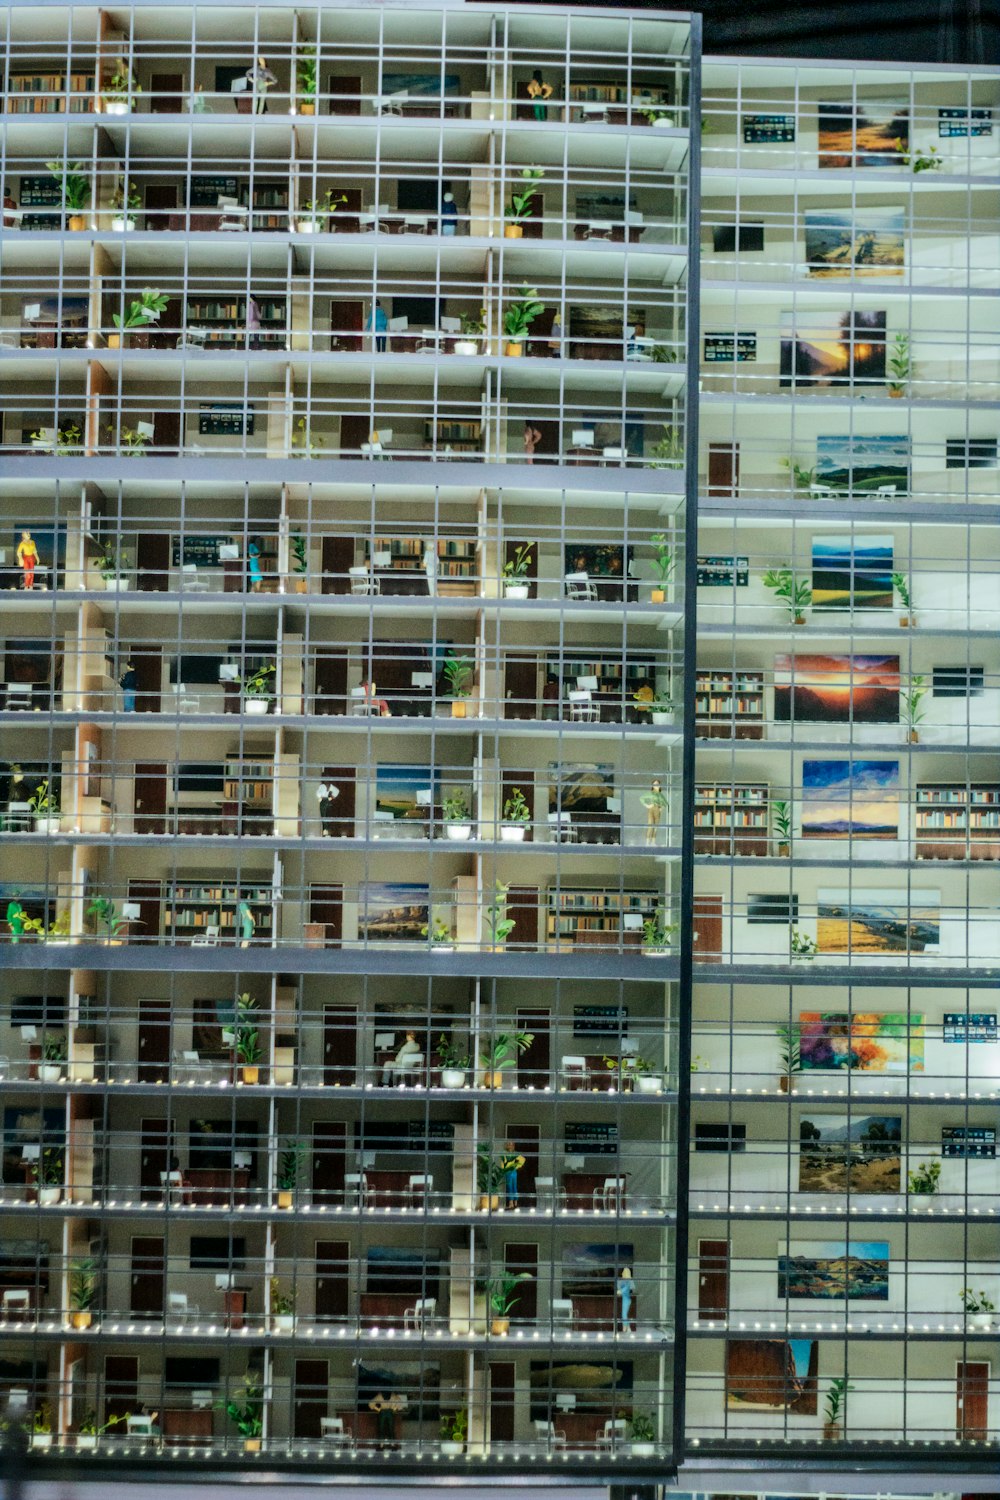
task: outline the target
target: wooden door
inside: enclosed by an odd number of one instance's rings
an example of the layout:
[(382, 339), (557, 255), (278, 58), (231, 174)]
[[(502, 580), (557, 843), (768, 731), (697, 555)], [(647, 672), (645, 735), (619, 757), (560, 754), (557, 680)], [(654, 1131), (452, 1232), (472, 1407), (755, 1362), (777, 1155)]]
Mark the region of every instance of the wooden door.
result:
[(355, 544), (353, 537), (331, 536), (324, 536), (322, 541), (321, 562), (321, 593), (326, 594), (346, 594), (350, 592), (350, 580), (348, 572), (354, 561)]
[(164, 1310), (164, 1240), (160, 1237), (133, 1237), (131, 1243), (131, 1265), (130, 1310), (133, 1315), (141, 1317), (161, 1317)]
[(526, 657), (519, 653), (506, 655), (504, 661), (504, 718), (516, 720), (535, 720), (538, 716), (538, 663), (536, 657)]
[(372, 421), (369, 415), (360, 413), (342, 413), (340, 420), (340, 457), (357, 458), (361, 456), (361, 445), (368, 442), (372, 426)]
[(156, 943), (159, 939), (160, 931), (161, 889), (159, 880), (143, 879), (130, 879), (128, 883), (128, 901), (139, 904), (140, 914), (138, 922), (131, 925), (137, 930), (130, 938), (130, 942)]
[(324, 1085), (353, 1086), (356, 1081), (357, 1045), (357, 1010), (351, 1006), (332, 1005), (324, 1007)]
[(144, 646), (132, 649), (131, 656), (137, 679), (136, 712), (160, 713), (162, 677), (162, 655), (159, 647)]
[(170, 538), (167, 534), (142, 532), (137, 538), (136, 551), (137, 584), (140, 591), (167, 591), (169, 581), (168, 574), (170, 563)]
[(516, 1063), (517, 1086), (543, 1088), (550, 1084), (551, 1056), (550, 1050), (551, 1034), (551, 1014), (549, 1010), (532, 1007), (519, 1007), (516, 1012), (516, 1029), (532, 1035), (533, 1040), (529, 1047), (520, 1055)]
[(108, 1421), (113, 1417), (123, 1418), (137, 1410), (138, 1406), (139, 1365), (138, 1356), (113, 1355), (104, 1357), (104, 1421)]
[(143, 1083), (168, 1083), (171, 1040), (171, 1006), (168, 998), (139, 999), (138, 1048), (138, 1082)]
[[(530, 1278), (521, 1282), (517, 1289), (517, 1301), (511, 1311), (511, 1322), (513, 1326), (534, 1325), (537, 1319), (538, 1303), (538, 1282), (539, 1248), (536, 1244), (524, 1243), (507, 1243), (504, 1247), (504, 1269), (507, 1274), (516, 1276), (525, 1275)], [(511, 1139), (515, 1138), (512, 1130)]]
[(699, 1286), (698, 1305), (699, 1317), (706, 1321), (724, 1320), (728, 1313), (729, 1271), (729, 1244), (727, 1240), (711, 1239), (700, 1239), (699, 1244)]
[(989, 1425), (988, 1398), (991, 1367), (988, 1361), (957, 1362), (956, 1421), (957, 1436), (960, 1440), (981, 1442), (987, 1440)]
[(182, 427), (180, 411), (159, 411), (154, 413), (153, 422), (154, 427), (153, 450), (157, 456), (175, 456), (180, 452)]
[(345, 1322), (349, 1313), (349, 1276), (350, 1248), (348, 1242), (334, 1241), (321, 1241), (316, 1243), (315, 1315), (318, 1322)]
[(362, 207), (362, 193), (361, 189), (347, 187), (337, 183), (334, 190), (337, 196), (346, 200), (338, 208), (329, 222), (330, 231), (336, 233), (360, 233), (360, 215)]
[(521, 221), (523, 229), (523, 238), (539, 239), (543, 237), (544, 229), (542, 218), (544, 211), (544, 195), (536, 191), (530, 198), (530, 216)]
[(315, 660), (314, 681), (314, 712), (318, 715), (342, 715), (346, 713), (347, 699), (347, 678), (348, 666), (346, 648), (317, 648)]
[(312, 1168), (312, 1197), (314, 1204), (331, 1203), (342, 1203), (343, 1199), (346, 1166), (347, 1126), (343, 1121), (313, 1122)]
[(294, 1389), (293, 1436), (299, 1438), (320, 1439), (320, 1419), (326, 1416), (329, 1396), (329, 1368), (327, 1360), (309, 1359), (296, 1359), (294, 1370)]
[(709, 446), (708, 471), (708, 493), (710, 497), (715, 496), (734, 498), (738, 495), (739, 485), (739, 444), (735, 442), (723, 443), (712, 442)]
[(507, 907), (507, 915), (515, 924), (507, 940), (507, 944), (513, 948), (522, 950), (538, 948), (539, 919), (538, 905), (539, 895), (537, 887), (517, 886), (511, 885), (508, 890)]
[(183, 100), (185, 81), (183, 73), (156, 73), (151, 75), (149, 101), (151, 113), (182, 113), (185, 105)]
[(343, 927), (343, 887), (338, 884), (310, 885), (310, 898), (309, 919), (311, 923), (324, 925), (326, 930), (324, 944), (328, 948), (340, 947)]
[(489, 1389), (490, 1411), (489, 1436), (491, 1443), (513, 1443), (515, 1435), (515, 1384), (516, 1368), (514, 1362), (491, 1362), (489, 1366)]
[(167, 769), (165, 763), (136, 763), (134, 771), (134, 831), (138, 833), (160, 835), (166, 831)]
[(721, 963), (723, 930), (723, 897), (719, 895), (695, 895), (693, 915), (694, 929), (692, 952), (693, 963)]
[(361, 114), (362, 79), (358, 76), (333, 74), (328, 77), (328, 91), (329, 97), (328, 110), (331, 115), (340, 115), (357, 116)]
[(165, 231), (169, 229), (170, 215), (177, 213), (177, 188), (171, 185), (147, 185), (144, 194), (144, 228), (151, 231)]
[(362, 301), (351, 300), (347, 301), (336, 300), (331, 302), (330, 313), (330, 351), (358, 353), (363, 347), (364, 305)]
[(167, 1120), (162, 1118), (142, 1118), (140, 1128), (140, 1201), (160, 1201), (164, 1192), (161, 1176), (169, 1171), (172, 1135)]
[(338, 788), (339, 796), (333, 801), (331, 836), (353, 837), (355, 832), (356, 800), (356, 766), (333, 766), (324, 768), (322, 776), (323, 783)]

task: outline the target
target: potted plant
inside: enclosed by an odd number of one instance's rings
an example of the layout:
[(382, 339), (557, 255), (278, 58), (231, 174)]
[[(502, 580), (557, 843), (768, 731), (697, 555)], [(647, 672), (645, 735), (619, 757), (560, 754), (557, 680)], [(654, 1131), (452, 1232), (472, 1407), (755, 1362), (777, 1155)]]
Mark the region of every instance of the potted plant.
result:
[(452, 841), (468, 841), (473, 833), (469, 806), (464, 794), (459, 792), (444, 798), (442, 807), (446, 838)]
[(71, 934), (71, 921), (69, 909), (64, 907), (57, 915), (54, 921), (46, 930), (44, 935), (46, 943), (61, 945), (67, 944)]
[(895, 399), (902, 398), (906, 393), (907, 386), (912, 376), (912, 368), (910, 350), (910, 338), (907, 333), (900, 331), (895, 334), (893, 345), (887, 361), (887, 367), (889, 372), (888, 395)]
[(936, 1194), (943, 1164), (937, 1158), (931, 1160), (908, 1172), (908, 1192), (915, 1196), (932, 1196)]
[(924, 716), (922, 701), (928, 691), (926, 677), (921, 674), (910, 674), (908, 688), (901, 693), (901, 705), (908, 733), (909, 743), (919, 743), (919, 725)]
[(631, 1453), (633, 1457), (655, 1457), (655, 1428), (652, 1420), (647, 1414), (633, 1413), (629, 1426), (629, 1434), (631, 1445)]
[(839, 1441), (842, 1435), (841, 1420), (846, 1413), (847, 1394), (855, 1389), (845, 1377), (836, 1377), (831, 1382), (826, 1394), (823, 1433), (824, 1439), (828, 1441)]
[(515, 920), (507, 916), (507, 901), (509, 886), (496, 879), (493, 893), (486, 909), (486, 915), (490, 941), (494, 951), (502, 951), (507, 939), (516, 926)]
[(655, 1071), (652, 1063), (640, 1054), (635, 1056), (631, 1060), (630, 1072), (633, 1078), (634, 1087), (638, 1092), (651, 1094), (661, 1092), (663, 1087), (663, 1076), (661, 1072)]
[(812, 960), (818, 952), (817, 942), (806, 934), (801, 933), (797, 927), (793, 926), (790, 929), (790, 957), (792, 963)]
[(46, 163), (47, 170), (61, 187), (63, 211), (67, 214), (69, 231), (81, 231), (87, 229), (85, 211), (89, 203), (91, 194), (89, 175), (85, 163), (63, 164), (57, 161)]
[(653, 444), (649, 451), (647, 466), (652, 469), (671, 468), (679, 468), (683, 466), (685, 448), (683, 436), (674, 426), (664, 425), (662, 437)]
[(674, 123), (674, 117), (669, 111), (655, 107), (648, 107), (640, 110), (648, 124), (654, 127), (672, 127)]
[(141, 208), (141, 198), (133, 183), (123, 179), (116, 185), (112, 197), (112, 206), (116, 211), (112, 218), (112, 230), (116, 232), (126, 232), (134, 230), (136, 226), (135, 211)]
[(120, 551), (116, 542), (111, 539), (102, 543), (102, 549), (94, 564), (102, 579), (106, 590), (113, 591), (122, 587), (125, 562), (124, 554)]
[(642, 687), (632, 696), (637, 712), (649, 712), (651, 721), (654, 726), (662, 726), (670, 723), (675, 709), (674, 701), (668, 696), (648, 687)]
[(276, 673), (276, 667), (272, 664), (267, 664), (256, 669), (248, 678), (240, 680), (243, 691), (243, 705), (245, 713), (252, 715), (266, 715), (269, 711), (272, 695), (272, 681)]
[(468, 1054), (460, 1053), (443, 1033), (439, 1038), (436, 1049), (436, 1055), (441, 1072), (441, 1083), (443, 1088), (464, 1088), (466, 1075), (471, 1063), (471, 1059)]
[(471, 695), (473, 684), (473, 671), (471, 659), (451, 655), (445, 659), (442, 670), (447, 686), (447, 691), (452, 696), (451, 717), (460, 718), (466, 717), (466, 699)]
[(294, 1287), (284, 1291), (278, 1276), (271, 1276), (270, 1281), (270, 1306), (274, 1330), (278, 1332), (293, 1332), (295, 1323), (294, 1311), (298, 1293)]
[(135, 429), (124, 426), (120, 429), (120, 440), (123, 456), (128, 457), (145, 456), (147, 446), (153, 436), (152, 424), (138, 423)]
[(257, 1009), (256, 999), (246, 992), (238, 994), (236, 1003), (232, 1045), (242, 1068), (242, 1076), (244, 1084), (256, 1084), (259, 1080), (261, 1054), (260, 1033), (253, 1014)]
[(480, 1144), (477, 1148), (477, 1184), (479, 1192), (479, 1211), (498, 1211), (500, 1206), (500, 1196), (505, 1184), (505, 1172), (499, 1157), (494, 1156), (492, 1149), (488, 1144)]
[(519, 1298), (517, 1288), (522, 1281), (530, 1278), (530, 1274), (526, 1272), (515, 1274), (505, 1272), (501, 1275), (489, 1278), (486, 1284), (487, 1301), (490, 1314), (490, 1333), (494, 1336), (505, 1336), (509, 1334), (510, 1324), (510, 1315)]
[(812, 584), (806, 579), (797, 580), (791, 568), (787, 566), (768, 570), (761, 576), (764, 587), (772, 591), (778, 600), (783, 602), (788, 613), (790, 624), (794, 626), (805, 624), (804, 610), (812, 604)]
[(775, 799), (771, 804), (771, 808), (773, 835), (777, 843), (777, 853), (779, 857), (789, 857), (790, 853), (791, 831), (791, 805), (787, 800)]
[[(124, 317), (118, 313), (112, 314), (112, 320), (119, 333), (108, 336), (108, 348), (123, 347), (129, 331), (137, 329), (148, 329), (151, 325), (156, 323), (168, 304), (168, 296), (154, 287), (146, 287), (141, 290), (138, 298), (131, 301), (129, 308)], [(123, 438), (125, 432), (131, 429), (123, 429)]]
[(308, 572), (308, 554), (306, 538), (301, 534), (295, 532), (290, 539), (290, 549), (295, 577), (295, 593), (304, 594), (308, 591), (308, 581), (306, 576)]
[(242, 1391), (236, 1399), (218, 1402), (216, 1406), (225, 1411), (243, 1437), (245, 1453), (260, 1452), (262, 1443), (261, 1438), (263, 1427), (263, 1389), (256, 1378), (249, 1373), (245, 1376)]
[(421, 935), (430, 939), (431, 952), (454, 952), (454, 944), (451, 930), (443, 920), (436, 918), (429, 924), (424, 924), (421, 928)]
[(485, 333), (486, 323), (486, 311), (484, 307), (478, 315), (464, 313), (460, 313), (460, 329), (462, 337), (455, 340), (453, 348), (456, 355), (473, 356), (479, 354), (480, 342)]
[(523, 238), (523, 221), (533, 214), (532, 202), (537, 186), (544, 178), (544, 169), (537, 167), (525, 167), (520, 174), (524, 185), (519, 193), (512, 193), (511, 200), (506, 212), (506, 222), (504, 232), (506, 238)]
[(118, 937), (119, 930), (126, 922), (114, 901), (105, 897), (95, 897), (88, 908), (85, 915), (94, 918), (96, 935), (100, 936), (100, 930), (102, 923), (107, 929), (107, 941), (112, 944), (117, 944), (121, 941)]
[(309, 116), (314, 115), (317, 89), (317, 56), (315, 46), (305, 45), (299, 50), (296, 69), (298, 98), (298, 110), (300, 114)]
[(666, 590), (671, 581), (676, 567), (677, 557), (668, 534), (660, 532), (652, 535), (650, 540), (655, 549), (654, 565), (658, 574), (659, 582), (651, 589), (651, 603), (664, 603), (666, 598)]
[(962, 1300), (964, 1310), (974, 1329), (989, 1332), (992, 1327), (992, 1316), (997, 1310), (996, 1306), (984, 1291), (976, 1292), (970, 1288), (963, 1288), (959, 1294)]
[(59, 794), (52, 788), (49, 779), (41, 781), (35, 791), (29, 799), (28, 806), (33, 816), (35, 832), (53, 835), (59, 832), (60, 824)]
[(641, 951), (644, 956), (661, 957), (671, 952), (673, 934), (677, 932), (677, 925), (667, 923), (665, 909), (661, 907), (643, 921)]
[(800, 464), (794, 456), (786, 456), (779, 459), (779, 466), (789, 472), (793, 479), (795, 488), (808, 490), (815, 481), (815, 467), (808, 468)]
[(308, 199), (303, 202), (296, 218), (296, 228), (299, 233), (318, 233), (323, 231), (330, 218), (334, 215), (339, 207), (347, 203), (346, 195), (338, 195), (331, 189), (327, 189), (317, 200)]
[(117, 67), (102, 89), (101, 96), (105, 106), (105, 112), (112, 115), (124, 115), (132, 110), (134, 96), (142, 92), (142, 88), (132, 73), (125, 58), (118, 58)]
[(82, 1417), (75, 1443), (76, 1449), (82, 1451), (93, 1451), (97, 1449), (99, 1437), (112, 1427), (121, 1423), (126, 1423), (131, 1413), (125, 1413), (110, 1416), (103, 1424), (99, 1423), (96, 1410), (91, 1408)]
[(458, 1456), (463, 1452), (468, 1434), (468, 1412), (464, 1408), (453, 1412), (442, 1413), (440, 1421), (439, 1441), (439, 1451), (444, 1456)]
[(97, 1262), (89, 1257), (76, 1262), (71, 1266), (69, 1282), (70, 1320), (72, 1328), (79, 1330), (87, 1329), (91, 1326), (93, 1314), (93, 1305), (96, 1300), (98, 1280)]
[(68, 1053), (66, 1036), (46, 1034), (43, 1038), (42, 1049), (42, 1060), (38, 1066), (38, 1075), (42, 1082), (58, 1082), (61, 1077)]
[(37, 1187), (38, 1204), (42, 1206), (52, 1206), (60, 1201), (64, 1180), (64, 1165), (62, 1157), (55, 1148), (47, 1148), (42, 1152), (41, 1159), (31, 1166), (31, 1176)]
[(317, 457), (324, 446), (324, 439), (311, 435), (311, 428), (304, 416), (298, 419), (291, 437), (292, 456), (307, 459), (313, 459)]
[(524, 842), (530, 815), (530, 808), (520, 788), (515, 788), (503, 804), (500, 833), (501, 841), (508, 842)]
[(35, 1449), (49, 1449), (52, 1444), (52, 1423), (53, 1419), (51, 1404), (46, 1400), (42, 1400), (35, 1409), (33, 1416), (30, 1430), (31, 1436), (31, 1447)]
[(293, 1139), (287, 1142), (279, 1157), (277, 1176), (277, 1208), (287, 1210), (292, 1208), (300, 1174), (304, 1165), (305, 1147), (301, 1141)]
[(801, 1069), (800, 1034), (798, 1024), (782, 1023), (776, 1027), (776, 1034), (779, 1040), (781, 1074), (779, 1078), (779, 1088), (782, 1093), (793, 1093), (795, 1086), (795, 1076)]
[(534, 1034), (525, 1032), (513, 1033), (497, 1033), (487, 1051), (481, 1053), (479, 1061), (483, 1071), (482, 1076), (483, 1086), (489, 1088), (502, 1088), (504, 1070), (514, 1066), (517, 1058), (534, 1042)]
[(902, 573), (892, 573), (891, 578), (894, 590), (899, 599), (901, 612), (899, 622), (901, 628), (912, 628), (916, 626), (916, 619), (913, 610), (913, 604), (910, 586), (910, 581), (907, 575)]
[(907, 145), (901, 138), (897, 138), (894, 143), (900, 162), (904, 166), (911, 166), (914, 174), (932, 170), (940, 170), (944, 164), (943, 159), (939, 156), (937, 146), (931, 145), (927, 150), (927, 154), (923, 154), (922, 148), (916, 148), (912, 154)]
[(532, 559), (533, 543), (516, 545), (513, 558), (504, 563), (502, 574), (504, 593), (505, 597), (511, 599), (528, 599), (530, 590), (529, 573)]
[(503, 316), (503, 331), (506, 340), (504, 350), (505, 355), (509, 357), (520, 357), (523, 351), (523, 342), (529, 331), (531, 325), (544, 309), (544, 304), (538, 300), (538, 294), (536, 289), (524, 286), (520, 290), (518, 299), (508, 304)]

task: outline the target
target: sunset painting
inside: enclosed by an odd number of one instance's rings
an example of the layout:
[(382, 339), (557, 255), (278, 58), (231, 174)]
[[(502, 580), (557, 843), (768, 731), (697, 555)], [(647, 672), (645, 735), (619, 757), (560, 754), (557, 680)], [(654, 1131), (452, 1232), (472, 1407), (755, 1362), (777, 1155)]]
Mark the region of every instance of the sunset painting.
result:
[(818, 146), (820, 167), (840, 169), (902, 166), (909, 142), (909, 111), (905, 100), (869, 101), (852, 102), (820, 101), (818, 111)]
[(817, 279), (856, 277), (900, 277), (904, 274), (905, 258), (904, 217), (902, 209), (872, 209), (866, 207), (855, 212), (850, 209), (808, 210), (804, 212), (805, 238), (805, 256), (810, 277)]
[(821, 1241), (817, 1242), (791, 1242), (788, 1254), (778, 1254), (778, 1297), (782, 1299), (888, 1301), (890, 1243), (881, 1241)]
[(899, 761), (850, 760), (803, 760), (801, 837), (813, 839), (896, 839), (898, 835), (899, 803)]
[(886, 312), (857, 311), (838, 313), (801, 310), (781, 313), (780, 382), (782, 387), (821, 389), (861, 382), (883, 385), (886, 373)]
[(855, 957), (866, 954), (909, 955), (922, 954), (940, 942), (940, 893), (935, 891), (856, 887), (851, 889), (819, 889), (817, 897), (817, 943), (820, 954), (849, 954)]
[(799, 1021), (801, 1066), (803, 1071), (860, 1071), (901, 1074), (924, 1071), (924, 1018), (922, 1013), (896, 1012), (809, 1012), (800, 1013)]
[(775, 657), (774, 713), (777, 722), (846, 723), (899, 723), (900, 658), (896, 655), (817, 654), (779, 654)]

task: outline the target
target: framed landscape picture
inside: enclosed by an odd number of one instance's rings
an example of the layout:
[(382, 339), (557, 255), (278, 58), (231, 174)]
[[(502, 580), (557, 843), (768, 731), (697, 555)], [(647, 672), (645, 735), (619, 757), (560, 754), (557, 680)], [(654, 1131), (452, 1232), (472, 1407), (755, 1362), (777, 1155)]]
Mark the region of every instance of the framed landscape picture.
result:
[(805, 256), (811, 278), (878, 277), (902, 277), (905, 265), (905, 234), (904, 215), (901, 209), (874, 209), (866, 207), (857, 211), (847, 208), (824, 210), (808, 210), (804, 212)]
[(812, 605), (814, 609), (847, 610), (858, 608), (891, 610), (893, 603), (893, 584), (894, 540), (892, 536), (853, 536), (841, 534), (829, 537), (817, 536), (812, 539)]
[(884, 101), (820, 101), (818, 108), (818, 147), (820, 167), (836, 169), (902, 167), (909, 142), (909, 110), (907, 102), (901, 99), (888, 99)]
[(609, 763), (549, 763), (548, 807), (550, 812), (572, 815), (576, 819), (590, 813), (607, 813), (610, 799), (614, 797), (614, 766)]
[(783, 1299), (887, 1302), (889, 1295), (889, 1243), (881, 1241), (821, 1241), (817, 1242), (790, 1243), (787, 1254), (778, 1254), (778, 1298)]
[(379, 764), (376, 774), (376, 811), (391, 814), (395, 821), (414, 821), (422, 826), (437, 799), (436, 773), (435, 768)]
[(822, 954), (881, 955), (921, 954), (937, 947), (940, 940), (940, 894), (935, 891), (853, 887), (849, 889), (819, 889), (817, 897), (817, 950)]
[(555, 1410), (556, 1396), (566, 1393), (576, 1394), (576, 1412), (598, 1412), (611, 1414), (620, 1407), (630, 1407), (633, 1384), (633, 1366), (631, 1361), (601, 1362), (557, 1362), (532, 1360), (529, 1368), (530, 1420), (551, 1420)]
[(425, 885), (400, 883), (364, 882), (359, 889), (358, 920), (358, 934), (361, 941), (422, 941), (422, 930), (429, 922), (429, 888)]
[(855, 492), (870, 491), (892, 483), (900, 491), (909, 487), (910, 445), (907, 435), (818, 436), (815, 482), (837, 489), (846, 489)]
[(808, 1011), (800, 1013), (799, 1023), (801, 1071), (859, 1071), (903, 1075), (924, 1070), (924, 1014), (907, 1012), (857, 1013)]
[(777, 722), (890, 724), (899, 722), (900, 669), (898, 656), (822, 654), (779, 655), (774, 662), (774, 715)]
[(817, 1408), (818, 1342), (810, 1339), (729, 1339), (726, 1344), (725, 1369), (725, 1402), (727, 1410), (781, 1410), (804, 1415), (815, 1415)]
[(898, 835), (899, 807), (899, 761), (839, 760), (810, 760), (803, 760), (801, 833), (804, 839), (896, 839)]
[(901, 1184), (901, 1116), (867, 1115), (860, 1113), (804, 1116), (800, 1120), (798, 1189), (805, 1192), (899, 1193)]
[(886, 375), (886, 315), (884, 311), (823, 312), (802, 310), (781, 312), (780, 365), (780, 383), (782, 387), (821, 389), (858, 383), (884, 384)]

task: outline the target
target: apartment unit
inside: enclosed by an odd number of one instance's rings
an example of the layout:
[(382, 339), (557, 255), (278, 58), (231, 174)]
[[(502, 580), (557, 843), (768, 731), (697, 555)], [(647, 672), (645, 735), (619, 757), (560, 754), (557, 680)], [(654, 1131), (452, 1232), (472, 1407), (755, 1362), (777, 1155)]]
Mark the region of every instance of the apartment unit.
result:
[(683, 923), (686, 498), (684, 452), (691, 439), (688, 248), (695, 211), (697, 31), (683, 16), (542, 7), (171, 5), (5, 10), (2, 270), (4, 690), (3, 1111), (0, 1393), (8, 1424), (28, 1427), (32, 1448), (86, 1460), (301, 1465), (479, 1475), (505, 1465), (607, 1476), (674, 1464), (675, 1240)]
[(814, 1454), (816, 1464), (889, 1457), (931, 1472), (945, 1453), (966, 1473), (994, 1462), (997, 1433), (997, 916), (1000, 827), (997, 474), (998, 220), (997, 78), (985, 71), (760, 61), (706, 61), (703, 82), (701, 384), (694, 818), (695, 883), (687, 1435), (690, 1453)]

